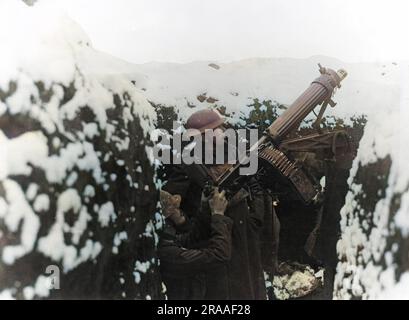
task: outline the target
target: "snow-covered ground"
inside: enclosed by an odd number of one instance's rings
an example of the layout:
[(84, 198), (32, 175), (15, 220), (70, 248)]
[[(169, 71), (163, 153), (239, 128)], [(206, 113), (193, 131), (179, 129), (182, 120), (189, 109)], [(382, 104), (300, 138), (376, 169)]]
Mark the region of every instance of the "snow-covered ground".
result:
[[(369, 116), (376, 115), (383, 111), (388, 113), (399, 108), (403, 73), (409, 66), (409, 61), (393, 61), (373, 63), (347, 63), (334, 58), (323, 56), (314, 56), (307, 59), (279, 58), (256, 58), (236, 61), (228, 63), (220, 63), (216, 61), (199, 61), (185, 64), (152, 62), (144, 64), (133, 64), (101, 52), (96, 52), (89, 61), (85, 56), (86, 66), (92, 73), (116, 74), (120, 73), (134, 82), (138, 90), (150, 101), (156, 104), (166, 106), (174, 106), (181, 119), (185, 120), (193, 111), (190, 106), (194, 105), (198, 108), (210, 108), (216, 106), (224, 106), (229, 114), (233, 114), (233, 121), (247, 114), (250, 110), (246, 106), (252, 103), (253, 99), (277, 101), (282, 104), (289, 105), (304, 91), (312, 80), (319, 76), (318, 63), (335, 70), (342, 68), (347, 70), (348, 74), (341, 87), (335, 94), (334, 100), (339, 104), (333, 109), (327, 110), (327, 114), (345, 118), (355, 115), (365, 114)], [(198, 97), (202, 95), (205, 99), (201, 102)]]
[[(220, 63), (208, 61), (185, 64), (151, 63), (138, 66), (139, 72), (147, 76), (144, 86), (146, 97), (155, 103), (170, 106), (175, 106), (179, 109), (185, 110), (189, 103), (201, 107), (209, 107), (215, 104), (225, 106), (229, 113), (235, 112), (237, 116), (248, 111), (245, 106), (251, 103), (254, 98), (261, 100), (274, 100), (284, 104), (291, 104), (298, 96), (319, 74), (317, 64), (320, 63), (324, 66), (335, 69), (342, 68), (348, 70), (348, 75), (339, 91), (335, 94), (335, 100), (338, 104), (334, 110), (329, 110), (329, 114), (334, 114), (340, 117), (347, 117), (354, 114), (373, 114), (385, 110), (390, 110), (399, 106), (399, 99), (401, 70), (409, 66), (409, 62), (361, 63), (349, 64), (330, 57), (315, 56), (307, 59), (273, 58), (257, 58), (228, 63)], [(213, 103), (201, 102), (196, 98), (203, 94), (218, 100)], [(181, 112), (181, 117), (187, 117), (190, 112)]]

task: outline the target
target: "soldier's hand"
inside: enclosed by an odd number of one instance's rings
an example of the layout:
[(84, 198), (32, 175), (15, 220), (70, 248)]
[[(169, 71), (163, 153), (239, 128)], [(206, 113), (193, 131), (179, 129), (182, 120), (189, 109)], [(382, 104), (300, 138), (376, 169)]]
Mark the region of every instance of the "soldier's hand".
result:
[(162, 208), (164, 217), (168, 217), (176, 214), (180, 215), (180, 210), (181, 196), (177, 194), (173, 195), (164, 190), (160, 190), (160, 201)]
[(211, 210), (212, 215), (218, 214), (220, 215), (224, 215), (224, 213), (227, 207), (228, 203), (228, 202), (225, 196), (225, 192), (224, 190), (220, 192), (219, 191), (216, 187), (211, 198), (209, 201), (209, 206)]

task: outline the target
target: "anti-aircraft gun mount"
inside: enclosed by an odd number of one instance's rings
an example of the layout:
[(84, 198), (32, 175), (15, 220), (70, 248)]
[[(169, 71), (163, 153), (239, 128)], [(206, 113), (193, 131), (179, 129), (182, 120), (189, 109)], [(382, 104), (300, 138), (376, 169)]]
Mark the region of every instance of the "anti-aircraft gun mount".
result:
[[(320, 76), (314, 80), (311, 84), (265, 131), (263, 135), (236, 164), (224, 165), (224, 169), (221, 174), (215, 176), (214, 171), (203, 165), (187, 166), (197, 169), (188, 168), (187, 172), (194, 172), (193, 176), (203, 184), (209, 183), (227, 191), (239, 190), (248, 177), (239, 174), (239, 170), (248, 159), (250, 153), (257, 152), (259, 160), (258, 174), (268, 175), (271, 181), (278, 179), (290, 186), (304, 203), (308, 204), (319, 198), (321, 187), (297, 162), (289, 156), (287, 152), (300, 150), (312, 152), (324, 148), (335, 156), (339, 151), (347, 153), (350, 148), (350, 138), (344, 130), (323, 131), (320, 126), (325, 111), (328, 105), (334, 107), (336, 104), (332, 99), (336, 89), (341, 87), (341, 83), (348, 73), (342, 69), (337, 71), (319, 66)], [(319, 105), (322, 105), (313, 127), (318, 132), (307, 136), (284, 140), (298, 129), (302, 121)]]

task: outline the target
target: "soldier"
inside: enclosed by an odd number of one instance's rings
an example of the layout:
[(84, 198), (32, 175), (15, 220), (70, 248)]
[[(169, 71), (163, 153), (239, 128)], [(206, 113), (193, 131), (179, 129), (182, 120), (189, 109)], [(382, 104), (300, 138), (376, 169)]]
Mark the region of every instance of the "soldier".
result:
[[(264, 219), (271, 221), (271, 206), (265, 204), (271, 202), (271, 198), (263, 192), (257, 181), (253, 179), (239, 191), (231, 197), (227, 206), (225, 215), (233, 220), (231, 260), (225, 265), (220, 265), (207, 271), (203, 280), (205, 284), (206, 292), (205, 298), (210, 299), (266, 299), (266, 291), (263, 270), (263, 266), (272, 265), (272, 252), (267, 253), (270, 258), (262, 259), (262, 248), (272, 248), (272, 245), (266, 245), (262, 239)], [(189, 177), (182, 167), (175, 167), (163, 189), (172, 194), (180, 195), (181, 199), (180, 206), (182, 210), (192, 221), (191, 227), (196, 232), (189, 232), (184, 243), (189, 247), (199, 246), (210, 237), (209, 227), (206, 221), (206, 211), (201, 201), (202, 187)], [(224, 143), (223, 136), (224, 130), (223, 126), (224, 120), (219, 113), (213, 110), (201, 110), (191, 115), (186, 124), (187, 129), (195, 129), (202, 133), (207, 129), (213, 129), (215, 133), (215, 143)], [(210, 164), (209, 169), (217, 173), (221, 166)], [(270, 224), (267, 228), (272, 232), (272, 228)]]
[(222, 266), (231, 259), (231, 238), (232, 220), (224, 215), (227, 205), (227, 201), (224, 194), (224, 191), (220, 192), (216, 189), (213, 193), (210, 199), (202, 198), (202, 202), (208, 202), (211, 211), (210, 236), (205, 247), (197, 248), (185, 248), (187, 235), (195, 232), (194, 228), (185, 232), (187, 221), (180, 208), (180, 203), (181, 199), (179, 195), (172, 195), (167, 192), (162, 190), (160, 196), (163, 213), (166, 219), (166, 225), (159, 244), (159, 252), (161, 274), (164, 282), (167, 288), (167, 295), (169, 299), (187, 300), (188, 299), (202, 299), (206, 298), (206, 288), (203, 279), (204, 273), (220, 265)]

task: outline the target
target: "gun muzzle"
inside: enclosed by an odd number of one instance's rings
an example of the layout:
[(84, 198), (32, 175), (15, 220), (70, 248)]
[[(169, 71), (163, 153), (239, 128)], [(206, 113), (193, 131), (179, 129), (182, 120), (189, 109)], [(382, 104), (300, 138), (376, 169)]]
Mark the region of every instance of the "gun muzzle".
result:
[(347, 76), (347, 72), (343, 69), (338, 70), (337, 72), (331, 69), (322, 67), (319, 63), (319, 70), (321, 75), (311, 83), (310, 87), (305, 90), (275, 122), (268, 128), (268, 134), (277, 145), (291, 132), (298, 128), (301, 122), (316, 106), (321, 104), (326, 101), (330, 101), (335, 88), (339, 88), (343, 79)]
[(340, 81), (340, 82), (345, 79), (348, 74), (346, 70), (342, 69), (339, 69), (337, 72), (338, 77), (339, 75)]

